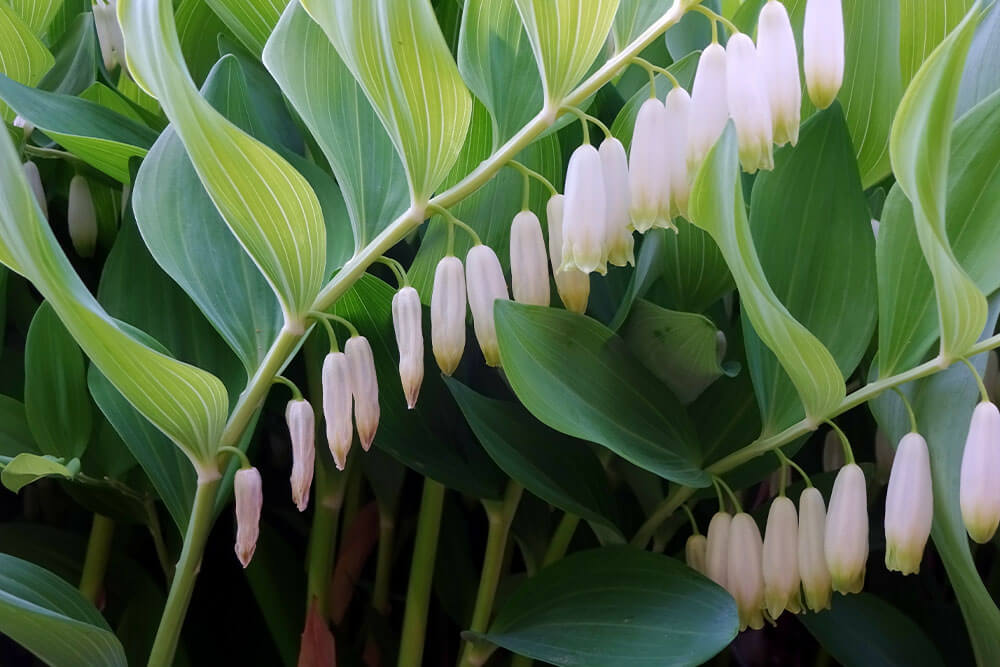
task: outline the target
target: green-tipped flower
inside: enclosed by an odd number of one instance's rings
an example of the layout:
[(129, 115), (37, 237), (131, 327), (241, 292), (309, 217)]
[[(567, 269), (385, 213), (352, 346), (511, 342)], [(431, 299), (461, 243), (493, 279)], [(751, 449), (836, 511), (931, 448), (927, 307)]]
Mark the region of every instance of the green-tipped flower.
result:
[(618, 266), (634, 265), (634, 240), (632, 234), (630, 215), (630, 188), (628, 160), (624, 147), (618, 139), (612, 137), (603, 140), (598, 150), (601, 160), (606, 199), (605, 242), (609, 263)]
[(858, 465), (851, 463), (844, 466), (837, 475), (831, 495), (829, 511), (827, 517), (824, 544), (827, 566), (829, 570), (833, 589), (843, 594), (858, 593), (863, 587), (869, 548), (868, 539), (869, 532), (867, 506), (866, 484), (863, 471)]
[(760, 77), (760, 67), (755, 46), (749, 36), (740, 33), (729, 37), (726, 48), (727, 103), (737, 134), (740, 161), (744, 171), (752, 173), (760, 169), (773, 169), (773, 134), (771, 114), (765, 84)]
[(803, 67), (809, 96), (814, 105), (819, 109), (825, 109), (835, 100), (843, 81), (844, 67), (844, 27), (841, 0), (807, 0), (803, 30)]
[(773, 501), (769, 511), (763, 543), (763, 567), (765, 604), (769, 617), (776, 620), (785, 609), (796, 614), (801, 611), (800, 581), (798, 562), (798, 519), (794, 503), (786, 496), (779, 496)]
[(705, 574), (716, 583), (727, 589), (728, 552), (729, 532), (732, 519), (731, 515), (726, 512), (717, 512), (711, 519), (707, 533)]
[(441, 259), (436, 268), (431, 298), (431, 327), (432, 349), (439, 368), (446, 375), (451, 375), (457, 367), (464, 352), (466, 332), (466, 313), (467, 309), (465, 271), (461, 260), (454, 256), (450, 255)]
[(510, 235), (511, 284), (514, 300), (520, 303), (543, 306), (548, 306), (550, 302), (550, 286), (545, 244), (540, 223), (537, 216), (532, 211), (521, 211), (514, 218), (511, 226)]
[(586, 310), (589, 298), (590, 284), (589, 275), (576, 268), (561, 269), (563, 262), (562, 254), (563, 242), (562, 238), (563, 216), (565, 196), (557, 194), (549, 199), (546, 210), (549, 239), (549, 253), (554, 279), (560, 299), (567, 310), (583, 314)]
[(494, 251), (488, 246), (480, 244), (473, 247), (466, 256), (466, 275), (468, 300), (473, 319), (475, 333), (487, 365), (495, 367), (500, 365), (499, 347), (494, 318), (494, 304), (496, 300), (505, 300), (509, 298), (506, 283), (500, 263)]
[(960, 506), (964, 523), (971, 538), (978, 543), (986, 543), (992, 538), (1000, 521), (1000, 493), (997, 486), (1000, 475), (1000, 413), (992, 402), (980, 402), (973, 412), (964, 448), (960, 478)]
[(733, 517), (729, 528), (728, 547), (727, 588), (736, 601), (741, 631), (747, 628), (758, 629), (763, 628), (764, 583), (762, 565), (762, 539), (756, 523), (750, 515), (740, 512)]
[(687, 565), (691, 568), (702, 574), (706, 574), (707, 540), (705, 536), (700, 534), (692, 534), (685, 543), (685, 560)]
[(798, 545), (798, 564), (806, 606), (813, 611), (818, 612), (830, 607), (832, 592), (831, 578), (826, 561), (825, 549), (826, 510), (823, 498), (819, 491), (812, 486), (802, 490), (799, 501)]
[(931, 471), (928, 449), (925, 439), (917, 433), (911, 432), (904, 436), (898, 446), (888, 485), (884, 523), (886, 539), (885, 561), (887, 569), (905, 574), (917, 573), (931, 529), (933, 514), (933, 497)]

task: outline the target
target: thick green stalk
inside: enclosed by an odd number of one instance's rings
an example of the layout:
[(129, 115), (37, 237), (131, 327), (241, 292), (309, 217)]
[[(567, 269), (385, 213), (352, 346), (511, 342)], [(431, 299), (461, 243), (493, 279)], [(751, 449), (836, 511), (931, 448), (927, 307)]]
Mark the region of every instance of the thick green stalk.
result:
[(445, 490), (444, 485), (425, 477), (423, 493), (419, 514), (406, 601), (399, 654), (398, 667), (420, 667), (422, 661), (427, 618)]
[(580, 520), (578, 516), (566, 512), (554, 532), (547, 549), (542, 564), (542, 568), (559, 560), (564, 556), (575, 533)]
[(392, 568), (392, 556), (395, 527), (395, 514), (393, 508), (389, 508), (379, 503), (379, 537), (377, 559), (373, 595), (373, 606), (377, 612), (384, 616), (389, 614), (389, 599)]
[(95, 603), (104, 579), (110, 554), (115, 525), (113, 520), (103, 515), (95, 513), (93, 519), (79, 587), (81, 594), (92, 603)]
[(343, 500), (345, 474), (331, 470), (321, 463), (316, 469), (316, 480), (314, 510), (308, 549), (306, 609), (315, 598), (320, 615), (326, 615), (328, 608), (328, 597), (330, 580), (332, 575), (340, 513)]

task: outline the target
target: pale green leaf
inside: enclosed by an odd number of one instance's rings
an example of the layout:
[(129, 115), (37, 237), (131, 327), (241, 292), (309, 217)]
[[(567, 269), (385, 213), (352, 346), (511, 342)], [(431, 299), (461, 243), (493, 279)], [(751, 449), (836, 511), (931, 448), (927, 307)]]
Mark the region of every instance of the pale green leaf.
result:
[(55, 59), (54, 65), (38, 83), (37, 87), (43, 90), (71, 95), (76, 95), (94, 83), (97, 69), (98, 47), (93, 15), (88, 11), (77, 16), (73, 22), (52, 49)]
[(42, 37), (47, 30), (49, 25), (62, 5), (62, 0), (9, 0), (10, 7), (15, 11), (36, 36)]
[(1000, 3), (992, 2), (986, 10), (986, 16), (978, 26), (967, 56), (956, 108), (956, 116), (963, 115), (977, 104), (991, 95), (1000, 88)]
[[(16, 12), (4, 2), (0, 2), (0, 72), (13, 80), (30, 86), (36, 84), (54, 63), (54, 57), (39, 39), (34, 35), (30, 26), (24, 22)], [(13, 119), (14, 113), (7, 105), (0, 103), (0, 118), (9, 121)]]
[(260, 55), (268, 38), (278, 21), (281, 14), (287, 3), (282, 0), (203, 0), (248, 49), (256, 55)]
[(80, 463), (78, 459), (73, 459), (65, 465), (58, 459), (49, 455), (38, 455), (30, 453), (20, 453), (4, 466), (0, 478), (4, 487), (15, 493), (19, 492), (23, 487), (33, 483), (39, 479), (50, 477), (60, 477), (66, 479), (73, 479), (80, 469)]
[[(186, 64), (195, 82), (201, 84), (220, 55), (217, 35), (230, 32), (225, 23), (213, 11), (207, 0), (182, 0), (176, 9), (175, 18), (179, 40)], [(240, 3), (251, 9), (255, 5), (250, 3)]]
[(639, 35), (650, 25), (670, 9), (674, 0), (621, 0), (614, 18), (613, 29), (613, 35), (616, 51), (619, 51)]
[(898, 0), (900, 12), (900, 56), (902, 79), (904, 85), (908, 84), (931, 53), (959, 23), (977, 0)]
[(138, 123), (142, 123), (143, 119), (133, 106), (118, 93), (100, 82), (95, 82), (79, 94), (80, 98), (94, 102)]
[(24, 404), (11, 397), (0, 394), (0, 457), (10, 458), (24, 452), (38, 452), (38, 448), (34, 440), (28, 423)]

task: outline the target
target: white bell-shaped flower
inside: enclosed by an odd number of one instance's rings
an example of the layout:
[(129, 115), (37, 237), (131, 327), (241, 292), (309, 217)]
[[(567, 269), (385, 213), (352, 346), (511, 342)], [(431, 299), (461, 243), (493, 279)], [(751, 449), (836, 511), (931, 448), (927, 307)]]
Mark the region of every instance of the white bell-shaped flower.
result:
[(350, 336), (343, 348), (349, 364), (351, 377), (351, 388), (354, 399), (354, 412), (356, 426), (360, 442), (364, 450), (368, 451), (374, 439), (379, 422), (380, 414), (378, 382), (372, 349), (365, 336)]
[(511, 226), (510, 237), (511, 284), (514, 300), (520, 303), (542, 306), (548, 306), (550, 302), (550, 286), (545, 244), (540, 223), (537, 216), (531, 211), (526, 210), (518, 213), (514, 218)]
[(933, 514), (933, 494), (930, 462), (927, 443), (919, 433), (911, 432), (903, 437), (898, 446), (888, 486), (884, 522), (886, 541), (885, 561), (887, 569), (905, 574), (917, 573), (931, 529)]
[(75, 175), (70, 182), (68, 200), (67, 223), (70, 238), (76, 252), (81, 257), (88, 258), (93, 256), (97, 241), (98, 235), (97, 217), (90, 189), (86, 178), (80, 175)]
[(606, 273), (607, 254), (606, 237), (607, 203), (601, 159), (597, 149), (587, 143), (577, 148), (570, 157), (566, 175), (564, 215), (562, 229), (563, 240), (561, 269), (577, 268), (585, 273), (596, 271), (602, 274)]
[(315, 454), (315, 420), (313, 410), (309, 402), (302, 399), (292, 399), (286, 406), (286, 420), (289, 430), (292, 449), (292, 469), (290, 480), (293, 500), (300, 512), (305, 510), (309, 501), (309, 494), (313, 477)]
[(763, 546), (760, 532), (756, 523), (748, 513), (740, 512), (733, 517), (729, 528), (728, 545), (727, 588), (736, 601), (741, 631), (747, 628), (758, 629), (763, 627), (764, 582), (762, 566)]
[(702, 574), (706, 574), (707, 540), (705, 536), (700, 534), (692, 534), (685, 543), (685, 559), (686, 563), (689, 567)]
[(323, 398), (323, 408), (328, 446), (337, 468), (343, 470), (353, 441), (354, 429), (352, 418), (353, 410), (353, 395), (351, 385), (351, 372), (349, 360), (343, 352), (331, 352), (325, 356), (321, 374)]
[(705, 574), (717, 584), (728, 590), (727, 579), (729, 552), (729, 535), (732, 517), (729, 513), (720, 511), (715, 514), (710, 521), (707, 533), (706, 542)]
[(689, 122), (689, 143), (688, 162), (690, 173), (695, 174), (706, 156), (721, 135), (729, 116), (729, 106), (727, 101), (726, 52), (721, 45), (714, 43), (706, 47), (701, 53), (692, 88)]
[(691, 99), (687, 91), (680, 87), (675, 87), (666, 95), (665, 106), (665, 148), (667, 167), (669, 178), (669, 217), (686, 216), (692, 181), (693, 180), (688, 165), (690, 113)]
[(581, 314), (585, 312), (589, 298), (590, 284), (589, 275), (576, 268), (561, 269), (563, 243), (562, 239), (563, 213), (565, 202), (565, 195), (558, 194), (551, 197), (547, 203), (546, 214), (548, 224), (549, 244), (549, 255), (554, 279), (560, 299), (567, 310)]
[(235, 543), (235, 551), (244, 569), (248, 566), (254, 554), (259, 535), (259, 523), (263, 500), (262, 495), (262, 481), (259, 471), (254, 467), (240, 468), (235, 474), (233, 482), (235, 502), (235, 510), (237, 525), (237, 533)]
[(642, 234), (652, 228), (662, 228), (670, 225), (670, 185), (666, 127), (666, 111), (664, 105), (657, 98), (650, 98), (643, 103), (637, 113), (629, 157), (630, 217), (632, 226)]
[(417, 292), (412, 286), (405, 286), (394, 295), (391, 306), (396, 340), (400, 358), (399, 367), (401, 382), (408, 408), (412, 410), (417, 401), (424, 374), (424, 346), (422, 324), (422, 306)]
[(500, 365), (500, 356), (494, 316), (494, 302), (499, 299), (505, 300), (509, 298), (506, 284), (500, 262), (493, 250), (488, 246), (480, 244), (471, 248), (466, 258), (468, 303), (472, 314), (475, 333), (487, 365), (496, 367)]
[(799, 498), (798, 549), (798, 565), (806, 606), (815, 613), (830, 608), (832, 593), (832, 583), (825, 555), (826, 509), (822, 494), (815, 488), (810, 486), (803, 490)]
[(844, 26), (841, 0), (807, 0), (803, 28), (803, 67), (808, 94), (813, 104), (819, 109), (825, 109), (835, 100), (843, 81), (845, 56), (844, 45)]
[(746, 34), (740, 33), (729, 37), (726, 48), (726, 64), (727, 98), (729, 109), (737, 134), (740, 161), (744, 171), (752, 173), (760, 169), (773, 169), (773, 135), (772, 122), (765, 84), (760, 75), (760, 65), (753, 41)]
[(92, 8), (99, 45), (105, 67), (110, 72), (118, 65), (125, 66), (125, 54), (123, 34), (117, 16), (117, 0), (95, 0)]
[(439, 368), (446, 375), (451, 375), (457, 367), (464, 353), (466, 330), (466, 290), (465, 271), (461, 260), (454, 256), (450, 255), (441, 259), (436, 267), (431, 298), (431, 327), (432, 349)]
[(48, 212), (46, 196), (37, 165), (32, 161), (27, 161), (22, 165), (26, 179), (45, 218), (48, 219)]
[(773, 499), (769, 512), (763, 542), (763, 567), (765, 607), (771, 619), (776, 620), (786, 609), (794, 614), (801, 612), (800, 578), (798, 563), (798, 518), (794, 503), (784, 495)]
[(766, 90), (772, 122), (774, 143), (780, 146), (790, 142), (794, 146), (797, 142), (799, 130), (801, 102), (801, 87), (795, 38), (787, 11), (779, 0), (769, 0), (761, 10), (758, 21), (757, 44), (757, 55), (760, 68), (760, 80)]
[(602, 141), (598, 151), (601, 159), (606, 197), (606, 244), (609, 263), (618, 266), (634, 265), (634, 241), (631, 230), (629, 164), (624, 147), (618, 139), (611, 137)]
[(960, 504), (963, 521), (970, 536), (976, 543), (986, 543), (992, 538), (1000, 521), (1000, 492), (997, 487), (1000, 476), (1000, 413), (994, 404), (984, 401), (977, 405), (972, 415), (963, 453), (960, 476)]
[(863, 471), (856, 463), (849, 463), (843, 467), (837, 475), (831, 495), (829, 510), (827, 516), (824, 544), (827, 567), (830, 573), (832, 586), (835, 591), (845, 594), (860, 592), (863, 587), (869, 548), (868, 538), (869, 534), (866, 485)]

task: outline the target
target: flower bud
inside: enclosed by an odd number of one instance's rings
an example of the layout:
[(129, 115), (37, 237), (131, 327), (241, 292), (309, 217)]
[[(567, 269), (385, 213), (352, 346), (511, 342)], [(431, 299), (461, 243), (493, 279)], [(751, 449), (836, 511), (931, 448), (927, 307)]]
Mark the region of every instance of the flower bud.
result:
[(67, 218), (69, 234), (75, 250), (80, 257), (88, 258), (93, 256), (97, 240), (98, 232), (96, 213), (89, 186), (86, 179), (82, 176), (76, 174), (71, 180), (69, 189)]
[(611, 137), (603, 140), (598, 150), (601, 161), (606, 198), (606, 237), (605, 241), (609, 262), (616, 266), (634, 265), (634, 240), (631, 232), (630, 207), (630, 188), (628, 159), (624, 147), (618, 139)]
[(408, 408), (413, 409), (418, 397), (424, 373), (424, 347), (422, 325), (422, 308), (418, 293), (413, 287), (407, 286), (399, 290), (392, 299), (392, 312), (395, 335), (400, 358), (399, 371), (402, 385)]
[(801, 612), (800, 579), (798, 561), (798, 519), (794, 503), (786, 496), (778, 496), (772, 503), (769, 511), (763, 543), (763, 572), (765, 605), (770, 618), (776, 620), (786, 609), (794, 614)]
[(562, 249), (563, 245), (562, 232), (564, 201), (564, 196), (557, 194), (549, 199), (546, 210), (549, 239), (549, 253), (554, 279), (560, 299), (567, 310), (583, 314), (586, 310), (589, 297), (590, 280), (588, 275), (575, 268), (562, 270)]
[(727, 102), (726, 57), (725, 49), (716, 42), (708, 46), (702, 51), (692, 87), (689, 129), (689, 142), (688, 163), (690, 172), (694, 174), (723, 131), (729, 115), (729, 107)]
[(35, 127), (32, 123), (18, 114), (12, 121), (12, 125), (23, 130), (23, 138), (26, 140), (34, 131)]
[(670, 225), (670, 181), (668, 163), (666, 113), (664, 105), (657, 98), (650, 98), (642, 104), (636, 117), (629, 159), (630, 213), (631, 223), (638, 232), (643, 233), (654, 227), (666, 227)]
[(315, 430), (314, 415), (312, 408), (308, 401), (301, 399), (292, 399), (286, 406), (286, 419), (291, 439), (293, 463), (290, 480), (293, 500), (300, 512), (305, 510), (308, 505), (310, 489), (313, 477), (315, 452), (314, 445)]
[(518, 213), (512, 222), (510, 234), (510, 252), (512, 292), (515, 300), (520, 303), (543, 306), (548, 306), (550, 302), (550, 287), (545, 245), (540, 223), (537, 216), (533, 212), (525, 210)]
[(827, 517), (824, 544), (827, 566), (829, 570), (833, 589), (843, 594), (858, 593), (863, 588), (868, 552), (868, 519), (866, 485), (863, 471), (855, 463), (849, 463), (840, 470), (834, 483)]
[(350, 337), (344, 346), (344, 351), (350, 367), (350, 383), (354, 401), (354, 410), (356, 426), (360, 441), (364, 451), (368, 451), (374, 439), (380, 418), (378, 383), (372, 350), (367, 338), (359, 335)]
[(739, 32), (729, 38), (726, 48), (726, 65), (727, 99), (730, 113), (737, 133), (740, 161), (744, 171), (752, 173), (760, 169), (773, 169), (772, 122), (765, 84), (761, 79), (757, 53), (751, 37)]
[(235, 544), (235, 551), (243, 567), (247, 567), (254, 554), (259, 535), (259, 523), (263, 499), (262, 494), (262, 483), (259, 471), (254, 467), (239, 469), (235, 474), (233, 482), (235, 499), (235, 510), (237, 525), (237, 532)]
[(711, 519), (707, 533), (706, 544), (705, 574), (716, 583), (727, 589), (728, 552), (729, 534), (732, 518), (727, 512), (717, 512)]
[(451, 375), (457, 367), (464, 353), (466, 329), (466, 287), (464, 267), (460, 259), (450, 255), (441, 259), (436, 268), (431, 299), (431, 325), (432, 349), (439, 368), (446, 375)]
[(487, 365), (496, 367), (500, 365), (499, 350), (494, 317), (494, 302), (499, 299), (505, 300), (509, 298), (506, 284), (501, 265), (494, 251), (488, 246), (480, 244), (471, 248), (466, 258), (467, 274), (467, 290), (470, 309), (472, 314), (475, 333)]
[(578, 147), (571, 155), (566, 173), (565, 204), (562, 232), (563, 238), (561, 269), (577, 268), (585, 273), (596, 271), (602, 274), (606, 273), (607, 252), (606, 241), (606, 197), (602, 164), (598, 150), (586, 143)]
[(886, 541), (885, 561), (887, 569), (905, 574), (917, 573), (931, 529), (933, 514), (933, 497), (931, 471), (927, 443), (920, 434), (912, 432), (904, 436), (898, 446), (888, 486), (884, 522)]
[(691, 98), (687, 91), (680, 87), (675, 87), (666, 95), (665, 106), (665, 138), (666, 166), (669, 177), (669, 217), (686, 216), (692, 180), (687, 161), (689, 141), (690, 109)]
[(125, 54), (123, 34), (117, 16), (117, 0), (95, 0), (92, 9), (102, 57), (105, 67), (110, 73), (116, 65), (125, 65)]
[(960, 476), (960, 504), (963, 521), (971, 538), (978, 543), (986, 543), (992, 538), (1000, 521), (1000, 493), (996, 487), (1000, 478), (1000, 413), (992, 402), (980, 402), (973, 412), (964, 448)]
[(31, 161), (27, 161), (22, 165), (26, 179), (45, 218), (48, 219), (48, 211), (46, 197), (39, 171), (36, 164)]
[(842, 84), (844, 67), (844, 30), (841, 0), (807, 0), (803, 28), (803, 66), (808, 94), (813, 104), (819, 109), (825, 109), (834, 101)]
[(769, 0), (761, 10), (758, 21), (757, 44), (757, 53), (760, 70), (760, 80), (766, 91), (771, 115), (774, 142), (780, 146), (790, 142), (794, 146), (797, 142), (800, 122), (801, 88), (795, 39), (787, 11), (782, 3), (777, 0)]
[(839, 471), (846, 463), (843, 446), (836, 431), (831, 430), (826, 433), (822, 454), (822, 467), (824, 472)]
[(707, 538), (700, 534), (692, 534), (685, 543), (685, 557), (686, 563), (689, 567), (702, 574), (706, 574)]
[(756, 523), (749, 514), (741, 512), (733, 517), (729, 528), (728, 547), (727, 588), (735, 599), (738, 611), (741, 631), (747, 628), (758, 629), (763, 628), (764, 581), (762, 567), (762, 553), (763, 547), (760, 532)]
[(325, 357), (322, 369), (323, 408), (328, 445), (336, 466), (339, 470), (343, 470), (353, 439), (351, 373), (349, 361), (343, 352), (331, 352)]
[(831, 577), (827, 566), (825, 554), (825, 540), (826, 510), (823, 497), (815, 487), (808, 487), (802, 491), (799, 502), (798, 545), (798, 566), (806, 605), (813, 611), (818, 612), (830, 607), (832, 592)]

